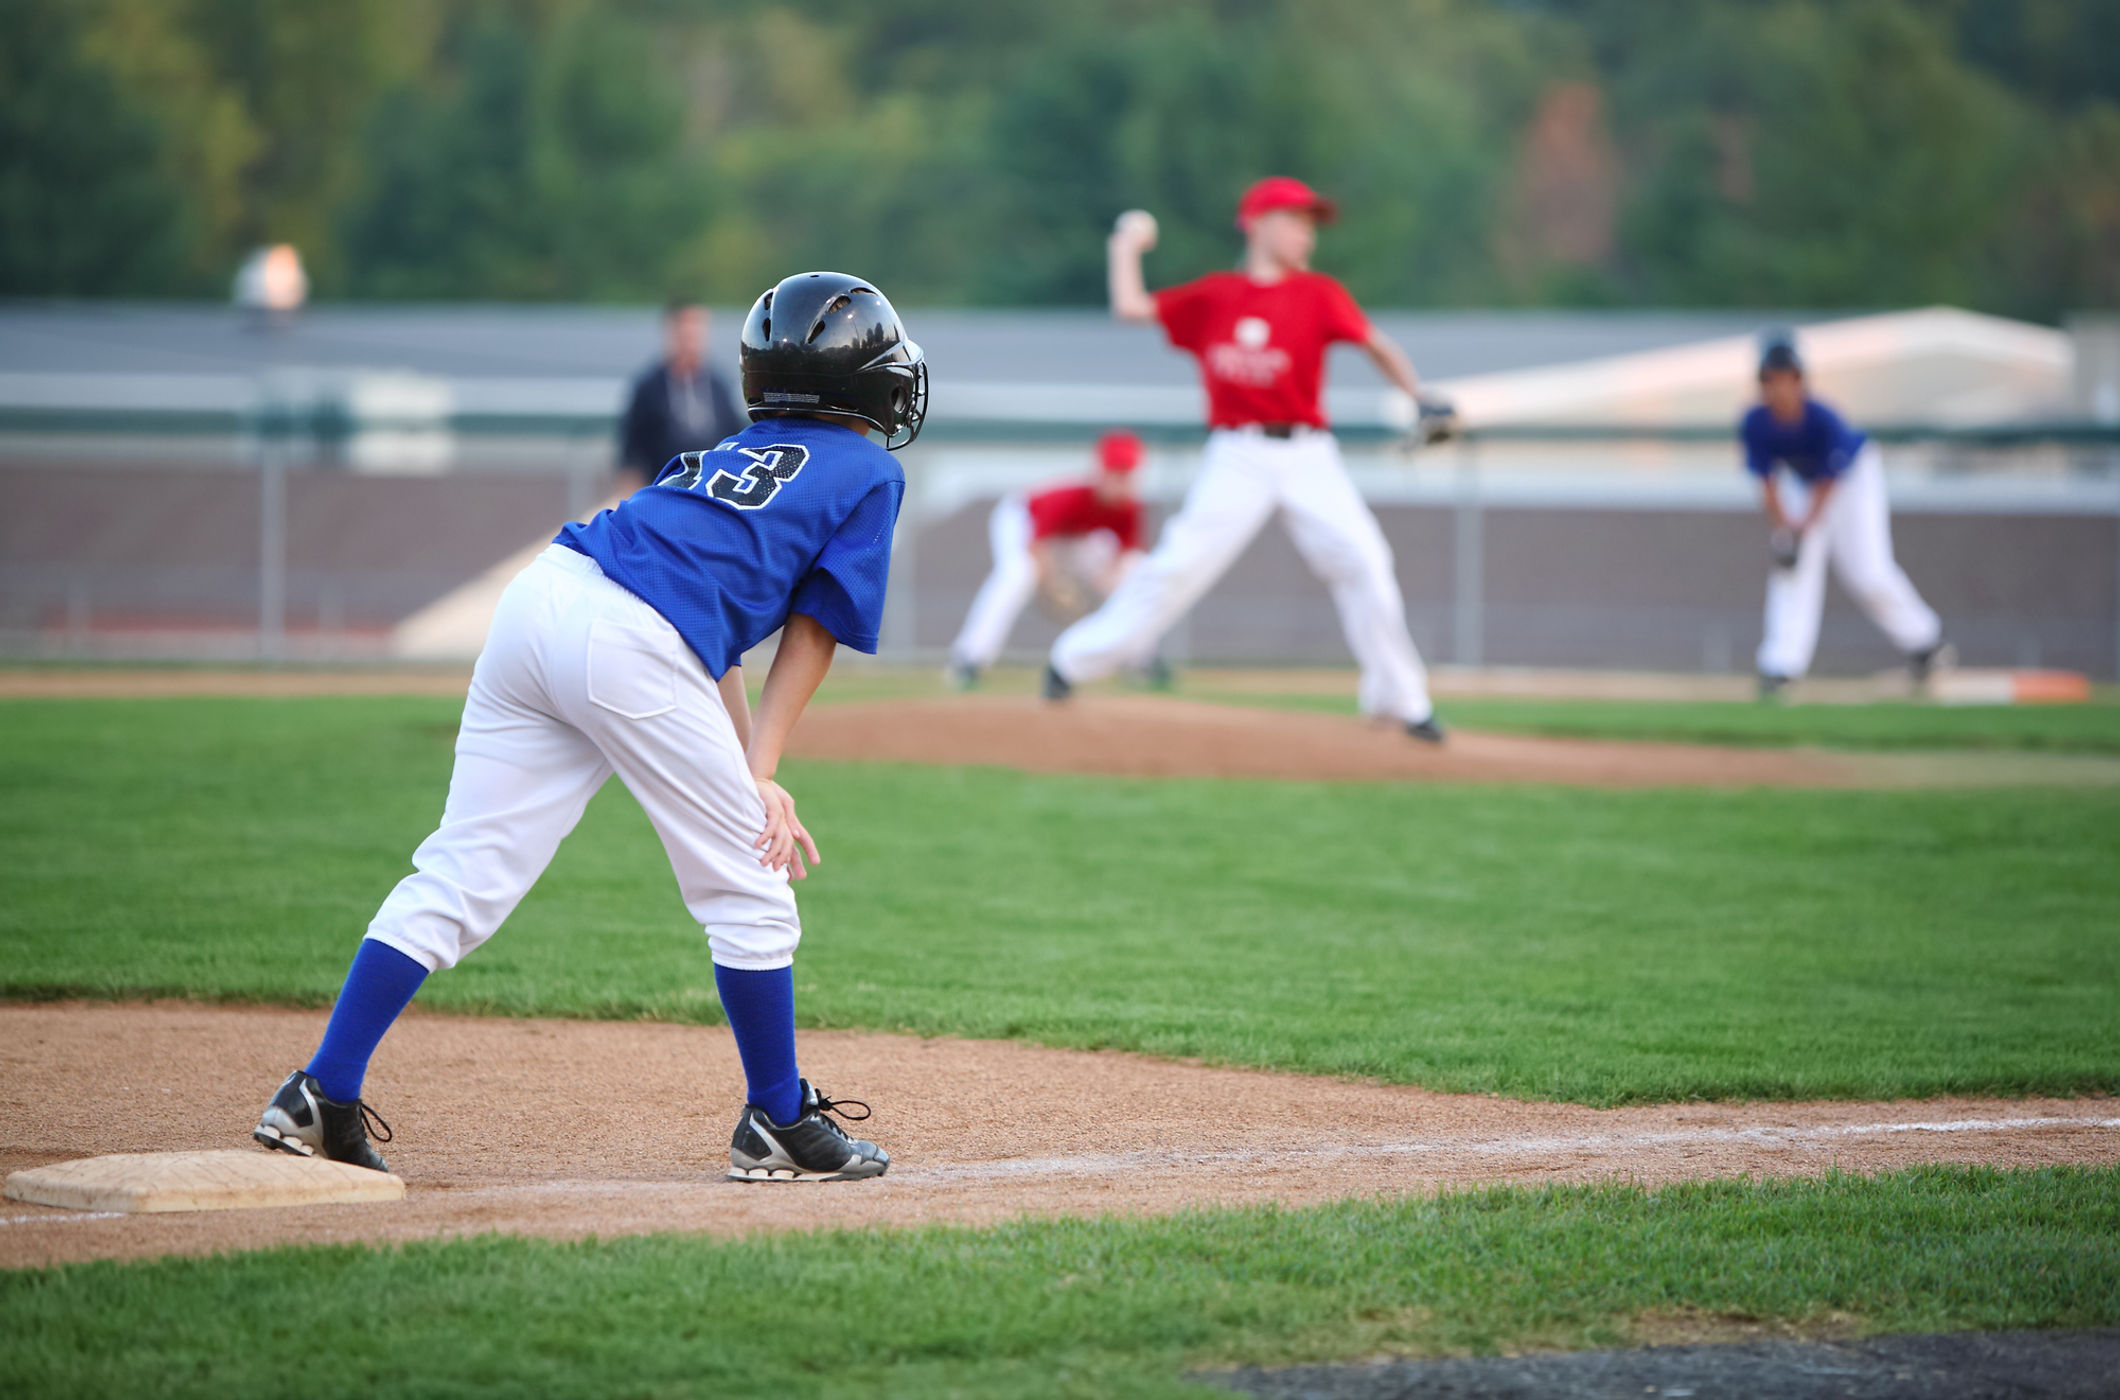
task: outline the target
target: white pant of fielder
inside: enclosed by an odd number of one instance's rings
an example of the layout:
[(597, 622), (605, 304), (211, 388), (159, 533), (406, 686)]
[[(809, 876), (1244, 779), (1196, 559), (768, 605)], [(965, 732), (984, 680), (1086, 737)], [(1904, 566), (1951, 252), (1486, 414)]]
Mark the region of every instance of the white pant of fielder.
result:
[(1071, 684), (1092, 681), (1146, 661), (1159, 639), (1223, 574), (1277, 511), (1282, 514), (1298, 552), (1330, 589), (1346, 640), (1361, 670), (1359, 705), (1364, 714), (1417, 723), (1432, 714), (1424, 667), (1407, 630), (1392, 554), (1375, 518), (1345, 472), (1334, 437), (1325, 431), (1301, 431), (1287, 439), (1269, 438), (1256, 429), (1217, 429), (1209, 435), (1204, 461), (1179, 513), (1165, 524), (1153, 553), (1130, 572), (1098, 611), (1072, 625), (1056, 640), (1052, 666)]
[(596, 792), (615, 771), (642, 806), (663, 842), (687, 908), (706, 930), (714, 962), (735, 968), (770, 969), (790, 965), (801, 930), (787, 874), (761, 867), (754, 843), (767, 818), (729, 714), (703, 665), (665, 618), (603, 574), (593, 559), (553, 544), (508, 585), (476, 666), (457, 739), (455, 764), (441, 824), (414, 854), (415, 872), (396, 885), (366, 932), (432, 970), (448, 968), (490, 938), (542, 873)]
[[(977, 592), (949, 655), (953, 664), (984, 670), (1000, 656), (1013, 626), (1038, 589), (1038, 573), (1032, 553), (1033, 523), (1024, 497), (1012, 495), (1000, 499), (989, 518), (989, 540), (993, 567)], [(1053, 540), (1057, 565), (1087, 586), (1100, 579), (1120, 552), (1117, 539), (1107, 530), (1080, 537)]]
[(1847, 593), (1902, 652), (1912, 654), (1937, 645), (1941, 632), (1939, 617), (1922, 599), (1894, 558), (1884, 476), (1879, 450), (1874, 443), (1866, 444), (1840, 479), (1819, 522), (1803, 536), (1795, 567), (1771, 571), (1766, 590), (1763, 638), (1757, 654), (1757, 668), (1762, 674), (1794, 679), (1807, 673), (1815, 653), (1823, 607), (1828, 561)]

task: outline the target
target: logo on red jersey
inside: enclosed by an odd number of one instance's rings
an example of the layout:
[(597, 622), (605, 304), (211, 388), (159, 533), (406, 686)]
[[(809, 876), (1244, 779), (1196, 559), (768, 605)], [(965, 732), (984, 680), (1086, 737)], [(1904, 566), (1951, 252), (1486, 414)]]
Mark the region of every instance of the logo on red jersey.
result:
[(1265, 319), (1255, 316), (1238, 318), (1233, 328), (1234, 344), (1216, 344), (1208, 347), (1202, 360), (1210, 376), (1235, 383), (1262, 387), (1271, 385), (1288, 372), (1292, 361), (1287, 351), (1269, 345), (1273, 329)]

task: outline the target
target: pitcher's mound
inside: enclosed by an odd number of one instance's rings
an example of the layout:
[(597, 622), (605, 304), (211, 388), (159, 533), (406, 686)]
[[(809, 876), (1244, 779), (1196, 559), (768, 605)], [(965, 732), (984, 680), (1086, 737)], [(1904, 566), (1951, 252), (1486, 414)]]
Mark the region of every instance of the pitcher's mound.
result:
[(6, 1178), (5, 1197), (34, 1204), (103, 1212), (181, 1212), (399, 1200), (405, 1195), (405, 1183), (397, 1176), (340, 1163), (266, 1151), (208, 1150), (99, 1156), (14, 1172)]
[(1395, 728), (1379, 730), (1350, 715), (1265, 710), (1157, 696), (1090, 695), (1054, 706), (1030, 696), (995, 695), (844, 703), (816, 707), (790, 740), (790, 752), (802, 757), (1010, 767), (1038, 771), (1153, 777), (1210, 777), (1359, 781), (1527, 782), (1609, 787), (1684, 786), (1852, 787), (1868, 784), (1867, 765), (1841, 754), (1457, 732), (1441, 747), (1417, 742)]

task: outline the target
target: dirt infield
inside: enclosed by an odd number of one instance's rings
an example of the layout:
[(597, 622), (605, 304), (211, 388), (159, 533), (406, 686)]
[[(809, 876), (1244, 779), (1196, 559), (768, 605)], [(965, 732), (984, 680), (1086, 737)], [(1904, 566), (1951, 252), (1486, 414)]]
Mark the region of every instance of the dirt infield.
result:
[[(367, 1090), (398, 1134), (385, 1153), (411, 1186), (403, 1203), (159, 1216), (101, 1216), (0, 1202), (0, 1267), (313, 1242), (406, 1240), (492, 1230), (567, 1238), (671, 1230), (719, 1233), (950, 1221), (983, 1223), (1023, 1214), (1150, 1214), (1194, 1206), (1315, 1201), (1483, 1183), (1628, 1179), (1651, 1183), (1736, 1174), (1800, 1176), (1836, 1167), (1866, 1171), (1931, 1162), (2120, 1164), (2120, 1103), (2110, 1099), (1686, 1105), (1600, 1110), (1000, 1043), (843, 1032), (804, 1033), (805, 1067), (832, 1093), (869, 1099), (877, 1115), (864, 1129), (893, 1151), (891, 1172), (879, 1181), (821, 1186), (744, 1186), (720, 1179), (741, 1074), (726, 1030), (658, 1024), (507, 1020), (412, 1014), (390, 1035)], [(312, 1047), (325, 1017), (321, 1011), (76, 1003), (0, 1006), (0, 1171), (100, 1153), (242, 1146), (269, 1091)]]
[(1372, 781), (1549, 782), (1595, 786), (1864, 786), (1872, 780), (1861, 758), (1810, 751), (1720, 748), (1698, 745), (1602, 742), (1459, 732), (1440, 748), (1345, 715), (1257, 709), (1152, 696), (1091, 696), (1054, 706), (1028, 696), (978, 696), (854, 703), (820, 707), (805, 715), (791, 742), (790, 752), (812, 758), (996, 765), (1033, 770), (1152, 777), (1191, 776)]
[[(1347, 681), (1340, 673), (1213, 673), (1200, 679), (1199, 693), (1223, 696), (1222, 704), (1161, 695), (1089, 694), (1055, 707), (1023, 692), (957, 696), (923, 694), (933, 678), (856, 673), (833, 683), (805, 715), (790, 744), (792, 754), (823, 759), (1001, 766), (1037, 771), (1149, 777), (1223, 777), (1337, 781), (1540, 783), (1603, 787), (1718, 787), (1905, 788), (2120, 784), (2120, 757), (2096, 754), (1989, 751), (1871, 753), (1558, 738), (1459, 731), (1440, 750), (1345, 715), (1246, 706), (1243, 697), (1274, 687), (1334, 695)], [(462, 695), (468, 679), (461, 667), (386, 670), (138, 669), (0, 669), (0, 699)], [(1508, 693), (1509, 673), (1481, 674), (1496, 693)]]
[(1146, 777), (1221, 777), (1301, 780), (1544, 783), (1612, 788), (1700, 787), (1904, 788), (2120, 782), (2120, 761), (2104, 755), (2006, 752), (1875, 753), (1570, 739), (1457, 731), (1439, 748), (1350, 716), (1198, 702), (1165, 696), (1092, 695), (1053, 705), (1028, 696), (982, 695), (861, 701), (819, 706), (806, 713), (791, 740), (790, 753), (810, 758), (1004, 766), (1035, 771)]
[(249, 668), (172, 667), (162, 669), (42, 667), (0, 670), (0, 699), (113, 699), (201, 697), (268, 698), (355, 696), (435, 696), (461, 698), (468, 688), (470, 669), (467, 665), (444, 665), (425, 668), (284, 670)]

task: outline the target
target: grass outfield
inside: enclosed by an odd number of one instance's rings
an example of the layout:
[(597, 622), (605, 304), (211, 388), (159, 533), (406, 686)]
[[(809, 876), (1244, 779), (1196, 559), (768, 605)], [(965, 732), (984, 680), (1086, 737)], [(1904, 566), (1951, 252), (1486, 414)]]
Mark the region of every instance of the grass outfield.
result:
[[(1906, 702), (1859, 704), (1765, 704), (1749, 701), (1641, 701), (1463, 697), (1438, 700), (1438, 710), (1447, 723), (1471, 730), (1561, 737), (1775, 747), (1808, 746), (1848, 750), (2020, 750), (2120, 754), (2120, 703), (2006, 706), (1944, 706)], [(1195, 698), (1269, 707), (1354, 714), (1354, 703), (1345, 697), (1310, 694), (1231, 694), (1202, 690)]]
[[(2120, 789), (1942, 792), (1660, 791), (1122, 780), (807, 762), (786, 771), (828, 859), (803, 891), (807, 937), (798, 972), (803, 1022), (1033, 1039), (1593, 1103), (1741, 1096), (1785, 1097), (2113, 1091), (2120, 1081)], [(6, 702), (0, 727), (0, 993), (16, 997), (154, 994), (326, 1004), (365, 924), (442, 807), (456, 705), (438, 699)], [(423, 1005), (511, 1013), (719, 1020), (703, 938), (682, 911), (658, 844), (633, 801), (613, 783), (500, 937), (421, 993)]]
[(405, 1395), (1206, 1395), (1179, 1379), (1191, 1367), (1365, 1356), (1625, 1343), (1643, 1317), (1691, 1312), (1874, 1332), (2102, 1325), (2120, 1321), (2120, 1175), (2111, 1170), (1930, 1170), (1785, 1183), (1510, 1190), (1292, 1211), (1242, 1210), (1147, 1220), (1029, 1220), (986, 1230), (798, 1234), (734, 1242), (658, 1236), (564, 1244), (492, 1236), (384, 1250), (341, 1247), (0, 1273), (0, 1392), (45, 1395)]

